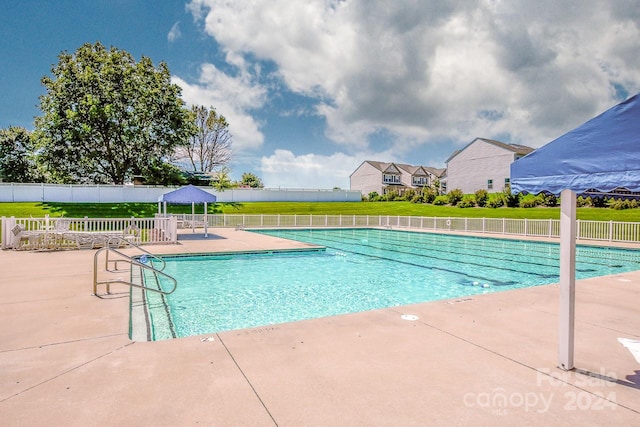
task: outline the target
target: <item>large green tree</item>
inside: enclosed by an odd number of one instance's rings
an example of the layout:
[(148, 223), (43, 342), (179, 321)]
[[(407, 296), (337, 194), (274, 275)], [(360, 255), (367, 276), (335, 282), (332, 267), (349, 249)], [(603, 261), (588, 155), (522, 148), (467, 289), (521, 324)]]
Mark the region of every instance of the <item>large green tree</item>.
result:
[(240, 184), (248, 186), (252, 188), (263, 188), (264, 186), (261, 179), (256, 175), (252, 173), (246, 172), (242, 174)]
[(21, 183), (26, 182), (37, 182), (41, 181), (40, 175), (37, 169), (35, 160), (34, 145), (29, 131), (24, 128), (11, 126), (11, 127), (0, 130), (0, 181)]
[(197, 130), (195, 134), (190, 137), (188, 144), (178, 147), (175, 152), (175, 160), (188, 163), (194, 172), (213, 172), (227, 166), (231, 158), (231, 149), (232, 139), (229, 130), (229, 125), (224, 116), (217, 113), (214, 107), (207, 108), (203, 106), (194, 105), (191, 110)]
[(169, 70), (163, 61), (156, 68), (150, 59), (143, 56), (138, 63), (128, 52), (112, 47), (108, 49), (98, 42), (85, 44), (72, 54), (61, 52), (58, 64), (52, 68), (52, 77), (46, 76), (41, 79), (46, 91), (40, 98), (40, 107), (44, 114), (36, 119), (36, 133), (40, 146), (39, 158), (47, 168), (51, 181), (69, 183), (110, 183), (121, 184), (136, 176), (154, 178), (164, 168), (163, 164), (178, 146), (185, 144), (195, 131), (192, 114), (183, 106), (180, 87), (171, 83)]

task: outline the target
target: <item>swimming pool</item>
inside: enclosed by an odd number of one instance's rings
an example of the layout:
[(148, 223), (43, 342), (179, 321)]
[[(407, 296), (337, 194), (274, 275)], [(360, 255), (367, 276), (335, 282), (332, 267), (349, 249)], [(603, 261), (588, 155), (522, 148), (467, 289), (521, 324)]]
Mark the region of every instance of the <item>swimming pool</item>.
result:
[[(454, 298), (559, 282), (559, 248), (557, 244), (524, 241), (373, 229), (257, 230), (263, 234), (311, 243), (326, 248), (301, 251), (191, 256), (185, 257), (164, 257), (167, 263), (165, 271), (178, 279), (179, 285), (175, 293), (163, 297), (151, 293), (147, 294), (152, 339), (164, 339), (261, 326), (422, 302)], [(577, 246), (577, 279), (640, 270), (640, 251), (582, 246)]]

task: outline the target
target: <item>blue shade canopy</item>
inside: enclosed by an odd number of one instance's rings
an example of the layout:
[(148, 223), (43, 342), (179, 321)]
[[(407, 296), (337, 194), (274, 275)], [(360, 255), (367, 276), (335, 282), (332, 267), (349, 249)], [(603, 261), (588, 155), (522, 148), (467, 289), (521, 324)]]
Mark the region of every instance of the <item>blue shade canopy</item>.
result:
[(513, 193), (526, 192), (536, 194), (544, 191), (557, 194), (566, 188), (580, 194), (592, 189), (602, 192), (608, 192), (620, 187), (633, 191), (640, 191), (640, 93), (610, 109), (526, 156), (512, 163), (510, 183)]
[(216, 196), (192, 185), (188, 185), (188, 186), (166, 193), (159, 197), (158, 202), (165, 202), (175, 204), (210, 203), (216, 201)]

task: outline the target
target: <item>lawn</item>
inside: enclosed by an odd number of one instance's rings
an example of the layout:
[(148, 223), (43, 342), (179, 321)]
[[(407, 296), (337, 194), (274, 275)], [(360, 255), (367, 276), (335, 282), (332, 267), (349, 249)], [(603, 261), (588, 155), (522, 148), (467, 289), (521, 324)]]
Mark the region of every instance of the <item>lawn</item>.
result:
[[(209, 213), (242, 214), (276, 214), (291, 215), (295, 214), (334, 215), (376, 215), (442, 217), (498, 218), (559, 219), (561, 209), (544, 207), (532, 208), (462, 208), (447, 206), (436, 206), (428, 204), (416, 204), (408, 202), (249, 202), (247, 203), (218, 203), (209, 206)], [(52, 216), (105, 218), (116, 217), (152, 217), (157, 211), (157, 203), (56, 203), (18, 202), (16, 203), (0, 203), (0, 216), (31, 217), (42, 217), (46, 214)], [(635, 222), (640, 221), (640, 209), (615, 210), (607, 208), (577, 208), (577, 218), (583, 220)], [(191, 205), (168, 205), (169, 213), (191, 213)], [(197, 213), (202, 212), (202, 205), (196, 208)]]

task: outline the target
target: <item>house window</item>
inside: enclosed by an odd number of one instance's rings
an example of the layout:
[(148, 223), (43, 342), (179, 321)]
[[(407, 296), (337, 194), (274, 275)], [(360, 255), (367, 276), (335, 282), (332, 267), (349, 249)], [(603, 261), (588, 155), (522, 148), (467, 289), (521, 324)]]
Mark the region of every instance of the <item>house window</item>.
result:
[(416, 176), (412, 177), (412, 184), (415, 186), (423, 186), (428, 184), (428, 182), (427, 177), (414, 177)]
[(509, 187), (510, 185), (510, 178), (506, 178), (505, 177), (504, 182), (505, 187)]
[(383, 176), (383, 183), (390, 184), (395, 184), (400, 183), (400, 176), (397, 175), (385, 174)]
[(489, 189), (493, 189), (493, 181), (492, 179), (488, 179), (487, 182), (487, 188)]
[(440, 189), (442, 194), (446, 194), (447, 192), (447, 183), (445, 182), (441, 182), (440, 185)]

